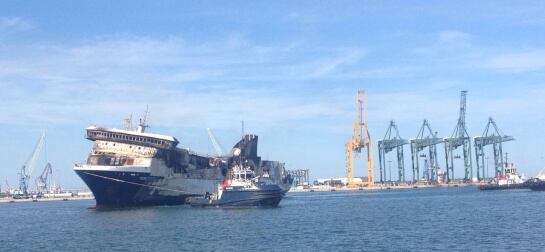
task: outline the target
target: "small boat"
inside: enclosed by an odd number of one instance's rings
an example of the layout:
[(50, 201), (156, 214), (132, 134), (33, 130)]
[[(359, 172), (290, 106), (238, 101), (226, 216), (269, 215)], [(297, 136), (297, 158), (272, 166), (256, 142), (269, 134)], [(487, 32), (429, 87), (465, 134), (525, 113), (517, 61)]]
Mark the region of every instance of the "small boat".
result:
[(192, 207), (211, 208), (236, 207), (276, 207), (282, 199), (284, 192), (281, 186), (272, 182), (266, 174), (259, 177), (254, 177), (255, 173), (248, 167), (241, 168), (240, 166), (236, 166), (231, 170), (232, 178), (225, 179), (223, 183), (218, 186), (217, 192), (211, 193), (207, 192), (203, 197), (192, 197), (187, 200)]
[(480, 190), (495, 190), (516, 189), (522, 189), (527, 187), (526, 179), (522, 176), (517, 174), (516, 168), (513, 162), (505, 165), (505, 175), (501, 175), (489, 181), (487, 184), (478, 186)]

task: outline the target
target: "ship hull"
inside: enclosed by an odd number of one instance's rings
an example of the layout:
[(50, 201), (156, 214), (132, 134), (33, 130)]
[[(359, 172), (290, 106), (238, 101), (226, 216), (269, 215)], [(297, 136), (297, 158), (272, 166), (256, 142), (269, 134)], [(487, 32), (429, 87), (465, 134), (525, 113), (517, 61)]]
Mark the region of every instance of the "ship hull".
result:
[(283, 190), (277, 186), (271, 186), (270, 188), (255, 190), (225, 190), (222, 194), (220, 200), (209, 200), (205, 198), (190, 198), (190, 202), (193, 207), (214, 208), (220, 207), (224, 208), (235, 207), (277, 207), (279, 204), (284, 194)]
[(545, 191), (545, 180), (535, 179), (533, 180), (528, 181), (524, 184), (526, 184), (526, 187), (532, 189), (530, 190), (539, 191)]
[(491, 184), (483, 185), (479, 186), (479, 189), (482, 190), (499, 190), (518, 189), (524, 189), (527, 187), (522, 183), (518, 184), (507, 184), (503, 185)]
[(157, 179), (149, 175), (149, 173), (143, 173), (111, 171), (76, 170), (77, 175), (84, 181), (92, 192), (95, 198), (97, 207), (120, 207), (139, 206), (162, 205), (175, 205), (184, 204), (187, 198), (196, 194), (190, 194), (173, 190), (169, 190), (168, 195), (161, 194), (165, 189), (155, 186), (149, 185), (149, 181), (153, 181)]

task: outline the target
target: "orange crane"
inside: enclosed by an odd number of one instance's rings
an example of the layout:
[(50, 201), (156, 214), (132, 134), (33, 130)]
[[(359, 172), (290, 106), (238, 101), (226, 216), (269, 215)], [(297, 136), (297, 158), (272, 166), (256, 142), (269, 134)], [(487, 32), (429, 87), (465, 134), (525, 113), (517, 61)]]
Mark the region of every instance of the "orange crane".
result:
[[(356, 101), (357, 109), (355, 122), (353, 126), (353, 132), (351, 137), (346, 144), (346, 165), (347, 187), (353, 187), (370, 186), (374, 185), (374, 180), (373, 173), (374, 175), (373, 156), (373, 148), (370, 135), (368, 130), (366, 118), (366, 94), (364, 90), (358, 90)], [(356, 182), (353, 180), (354, 172), (354, 158), (360, 156), (362, 149), (367, 149), (367, 182)]]

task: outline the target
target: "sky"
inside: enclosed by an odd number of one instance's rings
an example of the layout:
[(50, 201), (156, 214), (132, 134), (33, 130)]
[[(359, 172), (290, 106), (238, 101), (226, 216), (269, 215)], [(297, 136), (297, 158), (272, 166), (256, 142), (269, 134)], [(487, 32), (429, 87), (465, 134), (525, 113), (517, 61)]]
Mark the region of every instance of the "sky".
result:
[[(0, 185), (4, 189), (8, 180), (11, 187), (17, 187), (19, 170), (31, 153), (43, 129), (47, 132), (46, 148), (33, 172), (32, 182), (48, 161), (53, 165), (54, 181), (66, 188), (84, 188), (84, 184), (72, 170), (73, 164), (85, 162), (93, 143), (84, 138), (85, 128), (91, 125), (120, 128), (124, 117), (139, 118), (149, 105), (149, 132), (176, 136), (180, 144), (201, 153), (213, 153), (205, 128), (211, 128), (223, 146), (232, 146), (241, 135), (241, 120), (245, 121), (245, 131), (260, 135), (259, 153), (264, 159), (284, 161), (288, 169), (310, 169), (310, 179), (345, 176), (345, 145), (355, 118), (355, 97), (357, 89), (366, 89), (368, 96), (368, 125), (373, 142), (383, 138), (390, 120), (396, 120), (402, 137), (408, 139), (415, 138), (424, 118), (441, 137), (450, 137), (457, 122), (460, 90), (467, 90), (467, 128), (472, 137), (481, 135), (490, 115), (494, 118), (503, 133), (515, 137), (516, 141), (505, 143), (504, 150), (523, 174), (534, 175), (545, 166), (545, 16), (545, 4), (541, 1), (150, 1), (1, 1), (0, 7)], [(405, 146), (406, 174), (411, 179), (410, 149)], [(355, 176), (365, 176), (364, 162), (357, 161)], [(443, 147), (439, 146), (439, 166), (445, 168)], [(463, 167), (457, 162), (454, 177), (463, 177)], [(375, 150), (375, 177), (378, 176), (378, 151)], [(387, 160), (396, 160), (393, 153)]]

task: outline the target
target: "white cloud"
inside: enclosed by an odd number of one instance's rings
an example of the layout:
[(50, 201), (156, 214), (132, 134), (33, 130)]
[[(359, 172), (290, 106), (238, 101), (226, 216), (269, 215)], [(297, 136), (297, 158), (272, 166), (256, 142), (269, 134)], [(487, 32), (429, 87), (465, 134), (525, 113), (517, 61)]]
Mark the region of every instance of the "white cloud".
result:
[(445, 31), (440, 31), (438, 35), (439, 41), (445, 43), (459, 43), (466, 42), (472, 39), (472, 38), (471, 34), (465, 32), (454, 30), (443, 30)]
[(0, 31), (5, 30), (3, 31), (10, 30), (21, 31), (28, 30), (34, 28), (34, 25), (29, 20), (19, 17), (0, 17)]
[(523, 52), (501, 54), (491, 57), (483, 63), (483, 67), (497, 71), (504, 72), (509, 72), (516, 73), (538, 71), (545, 69), (545, 50), (541, 49), (532, 50)]
[(355, 62), (363, 57), (363, 52), (360, 50), (346, 50), (336, 57), (323, 59), (315, 63), (316, 65), (310, 74), (311, 78), (321, 77), (328, 74), (333, 72), (337, 69), (344, 64), (350, 64)]
[(300, 42), (274, 45), (255, 45), (237, 34), (224, 39), (203, 44), (191, 43), (176, 37), (157, 39), (122, 36), (89, 40), (77, 45), (61, 45), (11, 46), (0, 59), (0, 86), (5, 91), (0, 96), (0, 106), (6, 108), (0, 112), (0, 117), (11, 119), (0, 124), (31, 124), (36, 123), (59, 124), (72, 124), (84, 122), (108, 124), (132, 112), (141, 110), (149, 103), (156, 124), (168, 127), (199, 127), (212, 124), (215, 128), (228, 127), (241, 119), (268, 127), (272, 127), (277, 124), (333, 115), (343, 109), (314, 97), (301, 98), (289, 92), (279, 93), (290, 89), (274, 86), (276, 80), (288, 80), (292, 83), (315, 75), (326, 76), (348, 63), (358, 59), (359, 50), (321, 49), (323, 54), (333, 55), (341, 52), (337, 58), (316, 62), (314, 54), (299, 50)]

